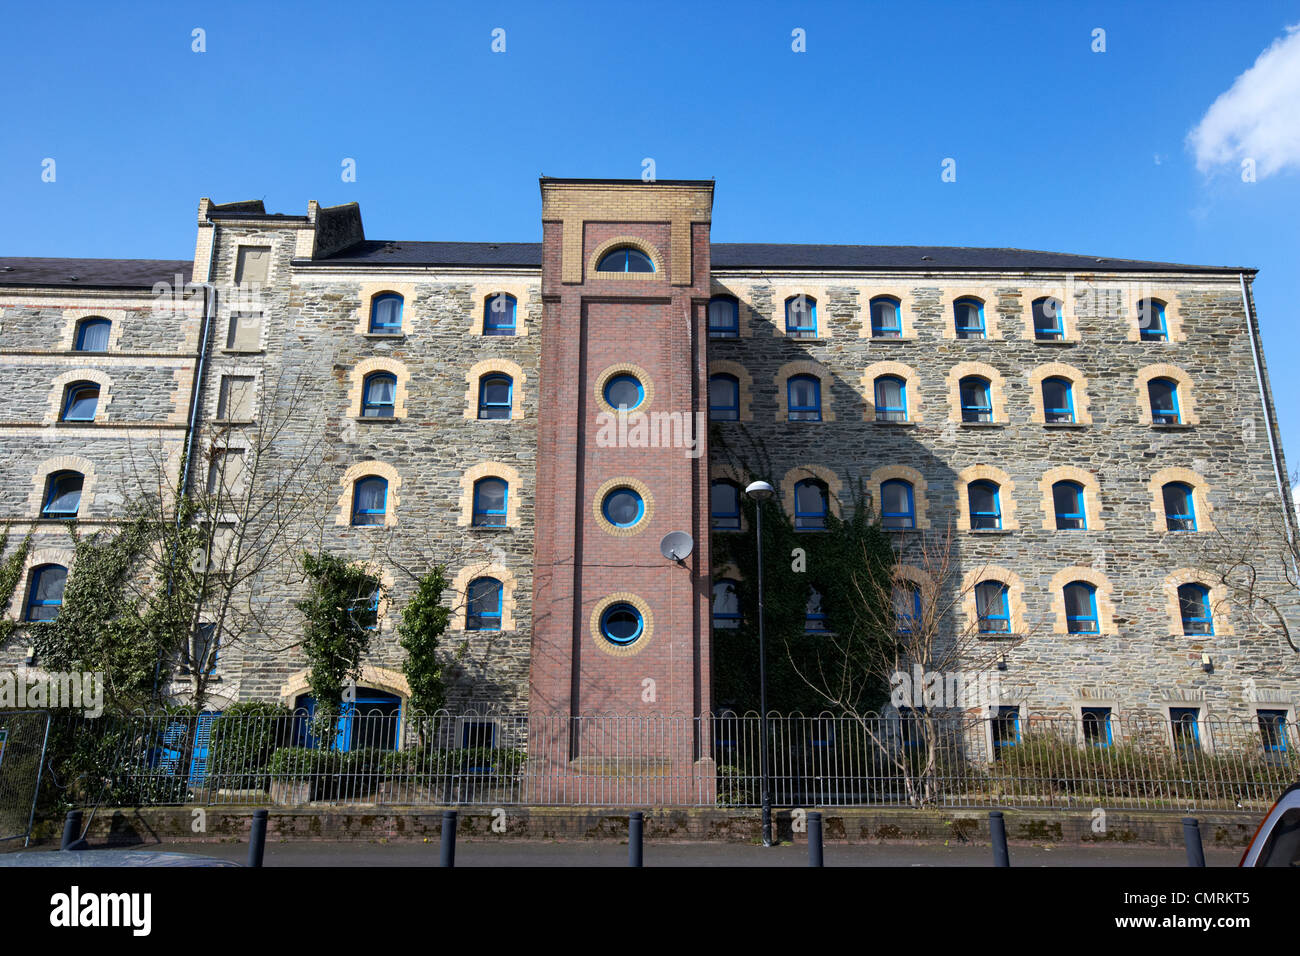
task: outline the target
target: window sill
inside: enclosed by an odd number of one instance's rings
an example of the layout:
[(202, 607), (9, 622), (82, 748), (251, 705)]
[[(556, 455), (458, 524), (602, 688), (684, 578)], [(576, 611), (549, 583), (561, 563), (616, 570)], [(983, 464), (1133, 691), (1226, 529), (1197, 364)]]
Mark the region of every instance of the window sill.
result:
[(964, 421), (959, 423), (963, 428), (990, 429), (1005, 428), (1008, 423), (999, 421), (987, 422), (970, 422)]
[(892, 427), (916, 427), (917, 422), (909, 420), (900, 421), (875, 419), (872, 424), (879, 426)]
[(820, 343), (828, 341), (830, 337), (822, 335), (799, 335), (788, 332), (781, 333), (781, 336), (792, 341), (812, 343)]
[(258, 348), (254, 349), (223, 348), (219, 350), (222, 355), (239, 356), (258, 355), (265, 354), (265, 349)]
[(391, 423), (403, 420), (394, 416), (353, 416), (356, 421), (364, 423), (370, 422), (379, 423)]
[(381, 332), (367, 332), (362, 334), (364, 338), (371, 339), (380, 339), (385, 340), (402, 339), (406, 337), (405, 332), (393, 332), (389, 333)]
[(211, 421), (213, 425), (232, 426), (253, 425), (255, 420), (251, 419), (243, 420), (223, 419), (218, 418)]
[(888, 533), (907, 533), (917, 530), (914, 526), (910, 527), (888, 526), (881, 525), (882, 530)]
[(514, 527), (507, 525), (500, 525), (496, 526), (490, 525), (469, 525), (466, 530), (475, 533), (493, 533), (514, 532)]
[(1007, 642), (1024, 640), (1027, 635), (1015, 632), (977, 632), (977, 639), (986, 641)]
[(1181, 431), (1192, 430), (1195, 426), (1190, 423), (1158, 423), (1152, 422), (1149, 427), (1155, 430), (1162, 431)]
[(1089, 423), (1076, 422), (1043, 422), (1043, 427), (1047, 429), (1056, 429), (1073, 430), (1086, 429)]
[(1016, 529), (997, 528), (999, 529), (965, 529), (971, 534), (981, 536), (1005, 536), (1013, 534)]
[(1055, 339), (1043, 339), (1035, 338), (1031, 340), (1035, 345), (1054, 347), (1070, 347), (1079, 344), (1080, 340), (1077, 338)]
[(872, 344), (884, 344), (907, 343), (919, 341), (919, 337), (915, 335), (904, 335), (895, 337), (889, 336), (882, 336), (870, 335), (867, 337)]

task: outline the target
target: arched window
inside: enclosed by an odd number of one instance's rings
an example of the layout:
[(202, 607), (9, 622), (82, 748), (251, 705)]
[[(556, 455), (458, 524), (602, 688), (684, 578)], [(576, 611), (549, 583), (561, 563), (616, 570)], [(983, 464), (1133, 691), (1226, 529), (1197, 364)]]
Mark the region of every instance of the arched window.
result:
[(798, 482), (795, 486), (795, 530), (825, 530), (828, 501), (827, 489), (823, 483), (813, 478)]
[(1095, 586), (1085, 582), (1071, 582), (1064, 587), (1064, 598), (1068, 633), (1099, 633), (1099, 625), (1096, 601)]
[(1056, 482), (1052, 487), (1056, 530), (1086, 530), (1085, 502), (1083, 486), (1076, 482), (1066, 480)]
[(516, 318), (517, 302), (514, 296), (503, 293), (498, 293), (488, 297), (485, 302), (483, 335), (514, 336), (516, 329)]
[(787, 380), (788, 421), (821, 421), (821, 384), (818, 378), (810, 375), (795, 375)]
[(386, 479), (376, 476), (369, 476), (358, 479), (354, 484), (352, 526), (371, 526), (382, 525), (385, 519), (388, 484)]
[(372, 300), (369, 328), (370, 333), (383, 334), (393, 334), (401, 331), (402, 321), (403, 299), (401, 295), (394, 293), (385, 293), (375, 296)]
[(735, 376), (726, 374), (716, 374), (709, 377), (709, 412), (711, 421), (739, 421), (739, 396), (740, 392), (739, 381)]
[(513, 382), (509, 376), (494, 373), (481, 377), (480, 384), (478, 418), (482, 420), (502, 420), (512, 418), (512, 394)]
[(75, 347), (76, 351), (95, 352), (107, 351), (108, 347), (111, 323), (108, 319), (95, 317), (82, 320), (78, 327)]
[(1178, 589), (1178, 596), (1183, 633), (1187, 635), (1214, 635), (1213, 622), (1209, 596), (1209, 590), (1206, 586), (1195, 583), (1181, 585)]
[(979, 633), (1010, 633), (1011, 627), (1008, 593), (1008, 588), (1004, 583), (997, 581), (984, 581), (976, 586), (975, 595), (977, 611), (977, 625)]
[(742, 619), (741, 607), (738, 592), (738, 582), (731, 579), (722, 579), (713, 584), (713, 625), (715, 629), (734, 629), (740, 627)]
[(986, 338), (983, 302), (973, 298), (957, 299), (954, 305), (955, 324), (956, 338), (961, 339), (982, 339)]
[(644, 399), (645, 395), (644, 386), (638, 378), (631, 374), (621, 374), (611, 377), (606, 383), (603, 390), (603, 396), (605, 400), (612, 408), (632, 410), (638, 407)]
[(724, 479), (711, 483), (711, 527), (717, 531), (739, 530), (741, 526), (740, 507), (740, 489), (736, 483)]
[(1138, 302), (1138, 312), (1140, 339), (1144, 341), (1165, 341), (1168, 337), (1168, 333), (1165, 314), (1165, 304), (1158, 299), (1143, 299)]
[(602, 257), (597, 266), (597, 272), (642, 273), (652, 273), (656, 271), (653, 261), (643, 252), (631, 246), (623, 246), (607, 253)]
[(998, 485), (990, 481), (975, 481), (968, 486), (968, 496), (970, 512), (970, 526), (972, 530), (995, 530), (1001, 528), (1001, 516)]
[(1045, 421), (1049, 423), (1073, 423), (1075, 419), (1071, 382), (1064, 378), (1052, 377), (1044, 380), (1042, 384), (1042, 393)]
[(992, 422), (993, 416), (990, 382), (981, 376), (968, 376), (960, 379), (959, 388), (963, 422)]
[(894, 376), (881, 376), (876, 379), (874, 383), (875, 417), (877, 421), (906, 422), (907, 418), (906, 386), (904, 379)]
[(896, 631), (900, 634), (911, 634), (919, 627), (921, 620), (921, 595), (919, 586), (913, 582), (900, 582), (893, 585), (892, 594)]
[(50, 518), (63, 519), (75, 518), (78, 514), (84, 481), (84, 477), (81, 473), (73, 471), (60, 471), (50, 475), (47, 480), (45, 500), (42, 510), (43, 515)]
[(33, 569), (31, 574), (25, 620), (32, 622), (52, 621), (57, 617), (61, 606), (68, 572), (65, 567), (54, 564), (46, 564)]
[(1033, 301), (1032, 306), (1034, 332), (1036, 340), (1059, 341), (1064, 339), (1063, 316), (1063, 308), (1060, 301), (1052, 297), (1043, 297)]
[(828, 631), (827, 615), (824, 608), (822, 595), (816, 588), (810, 586), (805, 612), (805, 633), (824, 633)]
[(739, 307), (738, 300), (731, 296), (715, 296), (710, 300), (708, 308), (708, 333), (711, 338), (722, 338), (739, 337)]
[(870, 307), (872, 334), (873, 338), (900, 338), (902, 334), (901, 315), (900, 303), (896, 298), (885, 296), (880, 296), (870, 300)]
[(65, 398), (61, 415), (61, 421), (93, 421), (96, 415), (101, 386), (95, 383), (82, 381), (70, 384), (65, 391)]
[(396, 378), (393, 374), (385, 372), (377, 372), (366, 377), (363, 386), (363, 400), (362, 413), (363, 417), (393, 417), (395, 408)]
[(1193, 490), (1191, 486), (1180, 482), (1169, 482), (1162, 487), (1162, 494), (1166, 518), (1167, 531), (1197, 531)]
[(1180, 424), (1180, 416), (1176, 382), (1166, 378), (1154, 378), (1148, 384), (1148, 392), (1151, 406), (1152, 422), (1156, 424)]
[(785, 311), (786, 331), (787, 335), (797, 338), (815, 338), (817, 334), (816, 300), (812, 298), (801, 294), (788, 298), (785, 302)]
[(491, 577), (481, 577), (472, 580), (468, 586), (466, 626), (466, 630), (500, 630), (502, 621), (503, 588), (500, 581)]
[(505, 480), (494, 477), (478, 479), (474, 486), (472, 525), (476, 527), (502, 527), (506, 525), (508, 493), (508, 484)]
[(911, 529), (915, 527), (915, 514), (913, 488), (910, 482), (898, 478), (881, 483), (881, 518), (883, 528)]

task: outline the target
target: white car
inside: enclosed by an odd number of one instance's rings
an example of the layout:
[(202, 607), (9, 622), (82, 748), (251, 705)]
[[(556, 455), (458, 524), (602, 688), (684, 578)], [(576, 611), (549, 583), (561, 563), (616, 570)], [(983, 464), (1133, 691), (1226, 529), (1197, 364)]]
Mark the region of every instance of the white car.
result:
[(1284, 792), (1265, 817), (1240, 862), (1240, 867), (1287, 867), (1300, 868), (1300, 783), (1296, 783)]

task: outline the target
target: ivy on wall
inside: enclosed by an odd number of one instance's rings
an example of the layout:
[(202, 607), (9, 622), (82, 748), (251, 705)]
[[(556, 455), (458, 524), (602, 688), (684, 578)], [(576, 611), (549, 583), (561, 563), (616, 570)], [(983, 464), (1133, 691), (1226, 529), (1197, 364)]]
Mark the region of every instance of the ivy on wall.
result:
[(346, 684), (360, 678), (361, 660), (368, 650), (371, 636), (378, 619), (374, 596), (378, 590), (382, 601), (381, 583), (374, 575), (338, 556), (323, 552), (316, 555), (303, 553), (302, 565), (309, 583), (308, 596), (294, 605), (305, 616), (304, 633), (301, 645), (309, 665), (308, 684), (316, 702), (316, 717), (324, 721), (336, 715)]

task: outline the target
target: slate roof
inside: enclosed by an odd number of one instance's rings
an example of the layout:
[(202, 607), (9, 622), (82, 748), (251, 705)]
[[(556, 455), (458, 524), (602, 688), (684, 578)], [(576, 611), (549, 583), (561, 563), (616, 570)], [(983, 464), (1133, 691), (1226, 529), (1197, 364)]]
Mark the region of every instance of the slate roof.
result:
[(193, 263), (189, 260), (51, 258), (15, 257), (0, 257), (0, 286), (37, 286), (79, 288), (151, 288), (158, 282), (175, 283), (175, 276), (180, 273), (187, 283), (191, 278)]

